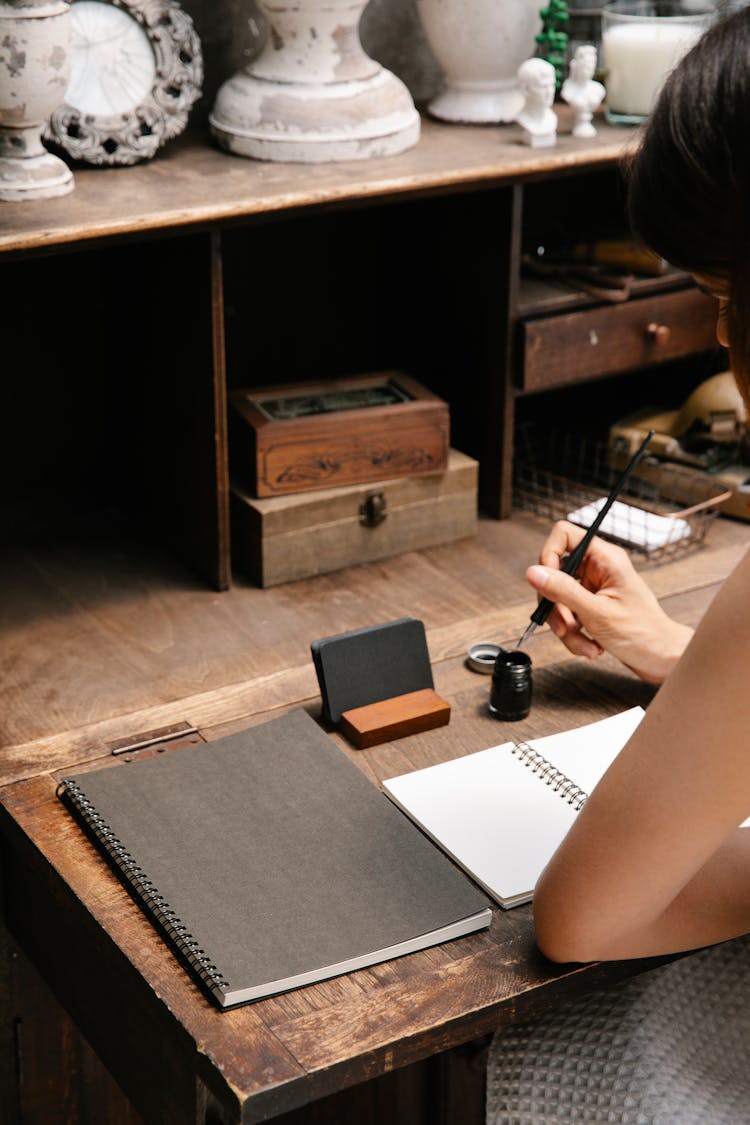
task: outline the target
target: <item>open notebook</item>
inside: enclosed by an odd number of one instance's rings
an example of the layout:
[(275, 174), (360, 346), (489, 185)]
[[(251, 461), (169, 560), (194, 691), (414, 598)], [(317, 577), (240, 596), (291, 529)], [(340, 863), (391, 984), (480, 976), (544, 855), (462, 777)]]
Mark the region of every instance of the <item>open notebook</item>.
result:
[(638, 707), (580, 728), (518, 744), (512, 742), (386, 780), (383, 788), (395, 803), (504, 907), (509, 908), (529, 901), (539, 875), (572, 824), (585, 799), (633, 733), (645, 711)]

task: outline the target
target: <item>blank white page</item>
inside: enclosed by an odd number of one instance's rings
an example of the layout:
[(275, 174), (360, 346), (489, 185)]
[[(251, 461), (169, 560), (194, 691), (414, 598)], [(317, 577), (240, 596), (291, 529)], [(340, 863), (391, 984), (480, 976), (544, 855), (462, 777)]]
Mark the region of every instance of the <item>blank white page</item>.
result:
[[(529, 901), (539, 875), (576, 818), (576, 809), (512, 752), (514, 743), (508, 743), (384, 781), (383, 786), (390, 798), (505, 908)], [(529, 745), (543, 753), (582, 788), (582, 779), (597, 781), (629, 737), (644, 711), (637, 709), (575, 730), (530, 741)], [(562, 766), (576, 768), (577, 773), (571, 774)]]
[(512, 753), (513, 743), (506, 744), (385, 781), (383, 785), (390, 798), (504, 907), (528, 901), (540, 872), (576, 817), (575, 811)]
[(629, 740), (645, 713), (642, 707), (635, 707), (626, 711), (576, 729), (528, 741), (529, 745), (539, 752), (561, 772), (574, 781), (585, 793), (590, 794), (611, 763)]

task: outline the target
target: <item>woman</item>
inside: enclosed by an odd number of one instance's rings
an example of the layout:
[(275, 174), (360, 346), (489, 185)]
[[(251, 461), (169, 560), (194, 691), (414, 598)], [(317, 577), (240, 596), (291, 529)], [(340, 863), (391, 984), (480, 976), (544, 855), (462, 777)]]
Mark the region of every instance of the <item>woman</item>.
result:
[[(648, 682), (662, 685), (635, 734), (598, 785), (538, 883), (533, 900), (537, 940), (545, 955), (560, 962), (639, 957), (713, 947), (583, 1001), (494, 1040), (488, 1072), (488, 1122), (534, 1123), (572, 1120), (675, 1123), (750, 1122), (750, 1085), (747, 1080), (750, 1033), (750, 939), (727, 940), (750, 932), (750, 830), (738, 827), (750, 813), (750, 553), (738, 564), (694, 633), (669, 619), (620, 549), (594, 540), (577, 582), (560, 571), (560, 561), (581, 538), (581, 530), (563, 522), (555, 526), (528, 578), (535, 591), (556, 603), (548, 624), (573, 653), (592, 660), (606, 649)], [(628, 170), (632, 228), (658, 253), (687, 271), (718, 301), (717, 339), (730, 349), (732, 367), (745, 400), (750, 402), (750, 7), (714, 25), (675, 69), (665, 85)]]
[[(541, 879), (534, 898), (538, 944), (548, 956), (559, 961), (636, 957), (696, 948), (750, 931), (750, 832), (737, 827), (750, 813), (750, 554), (729, 578), (694, 636), (668, 618), (620, 551), (601, 543), (589, 551), (579, 584), (558, 570), (561, 557), (571, 549), (582, 533), (563, 523), (554, 529), (528, 579), (539, 593), (558, 603), (548, 622), (572, 651), (591, 658), (605, 648), (649, 682), (664, 684), (631, 741), (609, 770)], [(750, 394), (750, 8), (712, 27), (667, 80), (629, 171), (629, 197), (632, 226), (655, 251), (689, 272), (718, 302), (717, 339), (729, 348), (733, 370), (746, 401)]]

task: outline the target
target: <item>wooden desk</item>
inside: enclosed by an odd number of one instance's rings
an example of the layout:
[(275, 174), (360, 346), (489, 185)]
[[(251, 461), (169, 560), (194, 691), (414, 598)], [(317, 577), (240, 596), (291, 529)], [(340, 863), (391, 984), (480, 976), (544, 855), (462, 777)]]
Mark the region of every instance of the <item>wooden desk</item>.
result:
[[(529, 907), (496, 912), (490, 930), (360, 972), (226, 1012), (215, 1009), (196, 988), (55, 797), (56, 775), (77, 763), (105, 755), (101, 740), (180, 718), (194, 722), (208, 740), (292, 706), (305, 706), (315, 715), (318, 705), (312, 665), (288, 668), (276, 696), (269, 678), (130, 715), (62, 736), (49, 737), (5, 756), (0, 812), (8, 925), (146, 1121), (176, 1124), (191, 1122), (249, 1122), (266, 1120), (474, 1040), (575, 993), (643, 968), (642, 963), (555, 967), (535, 951)], [(469, 671), (462, 660), (467, 644), (480, 639), (515, 640), (526, 622), (530, 605), (523, 578), (531, 541), (541, 541), (543, 526), (521, 515), (508, 523), (483, 522), (478, 539), (426, 553), (426, 565), (435, 568), (432, 583), (417, 596), (398, 561), (369, 573), (376, 599), (379, 579), (389, 583), (395, 615), (409, 604), (426, 618), (437, 691), (454, 705), (450, 726), (351, 755), (373, 781), (515, 737), (532, 737), (595, 719), (649, 699), (652, 691), (607, 658), (590, 665), (571, 659), (546, 629), (535, 634), (528, 648), (535, 662), (535, 703), (529, 718), (511, 728), (487, 715), (488, 680)], [(747, 526), (722, 521), (711, 533), (710, 544), (650, 571), (650, 582), (676, 618), (695, 622), (750, 540)], [(452, 572), (456, 583), (471, 586), (480, 575), (487, 609), (476, 616), (452, 617), (446, 608), (445, 583)], [(323, 627), (332, 609), (324, 598), (311, 610), (318, 579), (277, 596), (308, 598), (306, 628)]]

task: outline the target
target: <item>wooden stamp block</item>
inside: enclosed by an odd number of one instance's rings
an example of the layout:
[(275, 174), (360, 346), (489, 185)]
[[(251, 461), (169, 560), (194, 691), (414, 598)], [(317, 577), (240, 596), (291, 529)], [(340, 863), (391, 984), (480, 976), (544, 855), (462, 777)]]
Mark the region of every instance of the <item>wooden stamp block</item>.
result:
[(343, 712), (338, 728), (356, 747), (361, 749), (448, 724), (451, 706), (431, 689), (423, 689)]
[(445, 470), (449, 448), (449, 409), (447, 403), (405, 374), (389, 371), (321, 382), (309, 382), (234, 391), (231, 396), (230, 443), (233, 476), (255, 497), (269, 497)]

